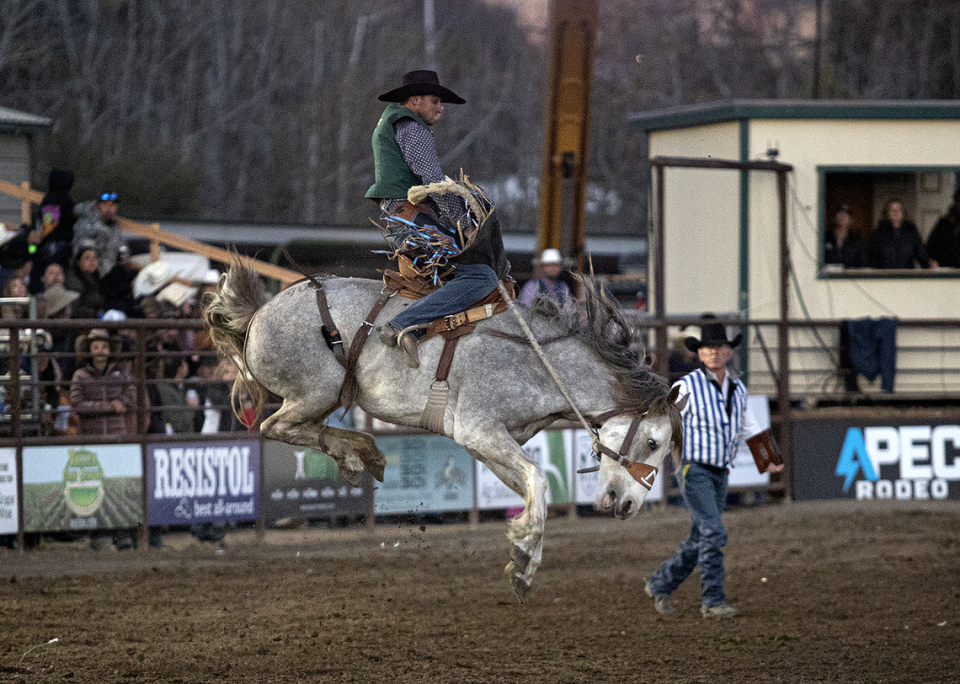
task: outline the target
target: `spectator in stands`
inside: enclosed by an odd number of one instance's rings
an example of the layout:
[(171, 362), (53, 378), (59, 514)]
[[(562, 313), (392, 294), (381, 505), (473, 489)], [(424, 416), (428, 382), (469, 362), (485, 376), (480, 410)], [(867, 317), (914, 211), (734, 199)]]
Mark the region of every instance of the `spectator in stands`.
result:
[(932, 230), (927, 242), (927, 250), (932, 264), (940, 267), (951, 268), (960, 268), (960, 187), (953, 194), (953, 202), (944, 216), (940, 217)]
[(116, 220), (119, 198), (116, 192), (104, 192), (94, 201), (77, 205), (76, 210), (78, 218), (74, 228), (74, 251), (82, 243), (89, 241), (93, 243), (99, 263), (99, 272), (101, 277), (106, 276), (116, 265), (120, 256), (121, 247), (127, 244), (126, 239)]
[(157, 382), (157, 387), (161, 401), (162, 415), (167, 434), (191, 434), (195, 432), (196, 413), (199, 403), (196, 389), (186, 387), (184, 381), (189, 371), (187, 360), (178, 349), (168, 349), (168, 354), (163, 361), (163, 379)]
[(201, 388), (200, 402), (203, 409), (203, 419), (200, 432), (206, 434), (221, 432), (232, 432), (245, 431), (246, 427), (240, 421), (235, 414), (232, 407), (231, 391), (238, 372), (236, 365), (228, 359), (218, 363), (215, 357), (205, 355), (201, 357), (200, 376), (204, 380), (210, 379)]
[(53, 285), (59, 285), (63, 286), (65, 283), (65, 272), (64, 267), (55, 262), (47, 265), (42, 274), (40, 280), (42, 286), (41, 291), (45, 290)]
[(930, 262), (923, 241), (915, 224), (906, 219), (902, 203), (896, 199), (891, 199), (885, 206), (880, 220), (871, 238), (868, 251), (871, 267), (887, 269), (913, 269), (917, 263), (921, 268), (930, 268)]
[(116, 359), (120, 348), (120, 341), (103, 329), (93, 329), (87, 334), (81, 335), (75, 343), (77, 369), (73, 376), (70, 388), (70, 404), (78, 419), (78, 433), (84, 435), (117, 435), (126, 433), (125, 414), (136, 409), (136, 399), (134, 383), (129, 373)]
[(104, 306), (106, 310), (113, 310), (121, 312), (126, 316), (131, 316), (135, 308), (135, 302), (133, 294), (133, 283), (136, 277), (138, 270), (130, 259), (130, 249), (124, 244), (120, 248), (117, 264), (107, 274), (102, 277), (102, 282), (105, 299)]
[[(60, 320), (71, 318), (72, 304), (79, 297), (79, 293), (67, 290), (60, 284), (55, 283), (47, 287), (42, 294), (39, 309), (43, 318)], [(49, 331), (51, 338), (50, 352), (60, 366), (64, 377), (71, 378), (75, 367), (73, 356), (74, 352), (75, 336), (73, 330), (66, 328), (56, 328)]]
[(20, 227), (20, 232), (14, 237), (0, 245), (0, 289), (12, 278), (19, 277), (29, 284), (33, 263), (32, 258), (27, 249), (27, 236), (30, 226), (25, 224)]
[(73, 305), (73, 318), (97, 318), (104, 312), (105, 301), (99, 269), (99, 262), (95, 247), (89, 242), (80, 244), (66, 275), (65, 285), (68, 289), (79, 293), (79, 297)]
[(824, 254), (824, 260), (826, 264), (838, 265), (847, 268), (864, 268), (869, 266), (865, 245), (856, 232), (852, 230), (852, 211), (849, 205), (843, 203), (835, 213), (833, 224), (827, 233)]
[(41, 432), (43, 436), (51, 436), (55, 434), (55, 420), (57, 410), (61, 403), (61, 395), (63, 375), (57, 360), (51, 355), (53, 339), (49, 334), (43, 338), (37, 356), (37, 366), (40, 389), (42, 410), (41, 417)]
[(37, 295), (42, 289), (41, 276), (49, 264), (55, 263), (65, 267), (70, 259), (75, 226), (74, 202), (69, 194), (74, 182), (74, 175), (72, 171), (59, 169), (52, 169), (49, 176), (48, 191), (41, 200), (33, 231), (30, 240), (34, 248), (34, 269), (31, 279), (30, 292)]
[(534, 277), (525, 284), (521, 291), (520, 298), (521, 303), (529, 306), (537, 296), (550, 299), (561, 305), (571, 297), (569, 286), (560, 277), (562, 270), (563, 260), (559, 249), (549, 248), (543, 251), (539, 259), (534, 260)]
[[(4, 303), (0, 305), (0, 318), (6, 320), (29, 319), (29, 305), (17, 303)], [(20, 277), (13, 277), (3, 286), (2, 295), (5, 298), (21, 298), (29, 296), (27, 285), (24, 279)]]

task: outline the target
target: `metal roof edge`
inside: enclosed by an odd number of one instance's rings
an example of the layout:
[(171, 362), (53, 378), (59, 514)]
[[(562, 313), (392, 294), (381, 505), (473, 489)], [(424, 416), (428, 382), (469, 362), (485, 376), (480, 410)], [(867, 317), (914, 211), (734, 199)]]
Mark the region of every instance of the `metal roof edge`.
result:
[(20, 111), (5, 107), (0, 106), (0, 130), (11, 131), (9, 130), (48, 128), (52, 126), (53, 122), (51, 118)]
[(901, 120), (941, 120), (960, 119), (960, 100), (808, 100), (735, 99), (688, 105), (636, 113), (629, 115), (631, 127), (643, 131), (655, 131), (690, 127), (753, 119), (766, 119)]

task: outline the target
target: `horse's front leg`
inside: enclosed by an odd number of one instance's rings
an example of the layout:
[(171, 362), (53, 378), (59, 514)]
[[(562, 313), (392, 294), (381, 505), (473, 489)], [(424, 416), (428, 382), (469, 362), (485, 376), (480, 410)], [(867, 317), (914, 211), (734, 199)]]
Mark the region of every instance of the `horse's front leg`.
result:
[(522, 602), (528, 592), (534, 575), (541, 562), (544, 529), (547, 515), (546, 498), (547, 481), (541, 468), (526, 459), (524, 451), (507, 432), (479, 431), (482, 436), (468, 440), (465, 444), (468, 452), (483, 463), (507, 486), (522, 497), (525, 507), (524, 512), (512, 520), (508, 527), (508, 537), (513, 544), (510, 563), (505, 568), (518, 599)]

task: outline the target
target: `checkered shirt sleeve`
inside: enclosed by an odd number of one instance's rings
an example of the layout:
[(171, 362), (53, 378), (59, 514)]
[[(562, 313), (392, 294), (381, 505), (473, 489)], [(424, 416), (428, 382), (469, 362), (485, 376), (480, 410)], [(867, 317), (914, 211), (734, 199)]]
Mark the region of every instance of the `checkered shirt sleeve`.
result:
[[(396, 138), (405, 160), (415, 174), (421, 177), (423, 184), (443, 181), (445, 176), (440, 165), (432, 132), (409, 119), (404, 119), (395, 126)], [(456, 225), (466, 212), (463, 200), (455, 195), (446, 195), (430, 195), (430, 199), (434, 201), (439, 208), (441, 216)]]

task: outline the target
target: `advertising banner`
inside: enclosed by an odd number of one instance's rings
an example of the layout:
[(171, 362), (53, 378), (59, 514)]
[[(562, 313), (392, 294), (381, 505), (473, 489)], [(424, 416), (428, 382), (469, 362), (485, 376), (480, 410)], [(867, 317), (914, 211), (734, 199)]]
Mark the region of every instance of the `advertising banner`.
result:
[(268, 440), (264, 442), (264, 516), (269, 522), (284, 518), (306, 519), (361, 515), (367, 513), (372, 492), (372, 478), (365, 476), (360, 487), (352, 487), (341, 477), (336, 462), (324, 453), (311, 449)]
[(59, 446), (29, 447), (23, 448), (23, 496), (24, 528), (25, 532), (62, 531), (77, 531), (134, 527), (143, 520), (141, 500), (142, 474), (141, 450), (138, 444), (120, 445)]
[(0, 448), (0, 535), (16, 534), (18, 530), (17, 483), (16, 454), (16, 448)]
[[(598, 463), (592, 452), (591, 434), (585, 430), (569, 430), (564, 432), (569, 444), (568, 449), (573, 455), (573, 468), (577, 503), (586, 505), (593, 504), (598, 494), (598, 486), (599, 472), (576, 474), (577, 470), (592, 467)], [(644, 501), (649, 503), (663, 499), (664, 469), (661, 467)]]
[[(770, 483), (770, 473), (759, 473), (753, 456), (745, 442), (741, 441), (738, 451), (731, 464), (729, 472), (728, 482), (729, 488), (744, 487), (766, 487)], [(748, 405), (762, 429), (770, 429), (770, 420), (769, 399), (765, 396), (748, 396)]]
[(148, 524), (153, 525), (186, 525), (203, 522), (253, 520), (259, 516), (259, 487), (260, 445), (258, 440), (224, 440), (190, 443), (169, 443), (149, 445), (147, 457)]
[[(529, 460), (539, 464), (544, 471), (548, 481), (547, 498), (548, 505), (568, 503), (572, 500), (572, 458), (569, 451), (565, 446), (563, 431), (542, 431), (522, 446)], [(477, 461), (476, 466), (477, 488), (477, 506), (481, 509), (493, 509), (517, 507), (523, 505), (522, 499), (499, 480), (487, 467)]]
[(868, 500), (873, 499), (922, 500), (931, 499), (960, 499), (960, 425), (931, 420), (921, 423), (915, 419), (905, 420), (860, 420), (839, 417), (835, 418), (795, 419), (793, 437), (795, 458), (794, 477), (794, 495), (797, 500), (840, 499)]
[(383, 483), (378, 483), (374, 501), (374, 509), (377, 514), (393, 514), (413, 512), (469, 511), (473, 504), (473, 459), (462, 446), (445, 437), (433, 435), (377, 437), (377, 444), (386, 456), (386, 468)]

